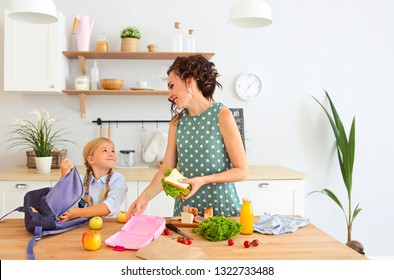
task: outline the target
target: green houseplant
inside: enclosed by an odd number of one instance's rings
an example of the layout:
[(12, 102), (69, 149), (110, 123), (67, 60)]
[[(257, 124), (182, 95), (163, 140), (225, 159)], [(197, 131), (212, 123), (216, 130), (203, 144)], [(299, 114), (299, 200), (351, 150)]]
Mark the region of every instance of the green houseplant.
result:
[(141, 37), (141, 33), (140, 33), (139, 29), (133, 26), (126, 26), (120, 33), (121, 41), (121, 51), (123, 52), (127, 52), (138, 51), (139, 41)]
[(352, 195), (353, 169), (355, 154), (355, 116), (353, 119), (348, 137), (347, 135), (340, 117), (327, 91), (324, 91), (328, 99), (332, 115), (325, 108), (316, 98), (312, 96), (322, 108), (327, 116), (332, 128), (336, 142), (337, 155), (342, 176), (346, 188), (347, 198), (347, 208), (343, 205), (337, 195), (329, 189), (325, 188), (320, 191), (314, 191), (310, 193), (323, 193), (333, 200), (340, 208), (343, 212), (346, 220), (347, 228), (347, 241), (349, 246), (358, 241), (352, 241), (352, 226), (355, 219), (362, 209), (359, 206), (359, 202), (353, 210), (352, 205)]
[(15, 119), (10, 126), (10, 130), (8, 133), (8, 138), (5, 142), (8, 144), (7, 149), (11, 149), (17, 147), (22, 147), (22, 149), (30, 148), (34, 151), (36, 159), (37, 158), (51, 157), (52, 151), (57, 151), (57, 146), (64, 142), (74, 143), (64, 137), (65, 133), (64, 128), (56, 128), (57, 121), (49, 116), (49, 113), (45, 110), (40, 110), (34, 109), (29, 113), (36, 116), (36, 122), (28, 120)]

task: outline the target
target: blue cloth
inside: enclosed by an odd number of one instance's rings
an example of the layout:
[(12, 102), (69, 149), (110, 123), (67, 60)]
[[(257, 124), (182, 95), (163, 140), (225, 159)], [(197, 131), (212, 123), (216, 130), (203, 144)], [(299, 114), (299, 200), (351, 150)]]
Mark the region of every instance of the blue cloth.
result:
[(271, 234), (276, 235), (286, 233), (290, 233), (296, 231), (298, 228), (303, 227), (310, 223), (309, 218), (299, 218), (291, 216), (286, 216), (275, 214), (276, 215), (271, 215), (265, 212), (260, 218), (258, 222), (254, 224), (254, 230), (263, 234)]
[[(112, 217), (116, 217), (117, 213), (118, 213), (126, 195), (127, 189), (127, 185), (125, 179), (121, 173), (114, 172), (109, 182), (109, 190), (108, 195), (106, 199), (102, 201), (100, 200), (100, 196), (105, 187), (106, 183), (106, 175), (99, 178), (97, 181), (92, 175), (90, 179), (89, 190), (89, 195), (92, 200), (92, 204), (95, 205), (102, 203), (106, 204), (109, 210), (110, 210), (110, 214), (106, 216), (107, 218)], [(82, 182), (84, 182), (85, 175), (82, 176)]]

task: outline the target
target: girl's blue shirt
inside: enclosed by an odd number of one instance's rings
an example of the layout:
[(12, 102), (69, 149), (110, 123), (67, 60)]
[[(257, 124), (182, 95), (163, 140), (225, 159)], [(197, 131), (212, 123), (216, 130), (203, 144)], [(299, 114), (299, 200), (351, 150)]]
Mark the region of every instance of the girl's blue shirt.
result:
[[(92, 200), (92, 204), (95, 205), (102, 203), (106, 204), (111, 213), (105, 217), (115, 217), (120, 210), (120, 208), (126, 196), (127, 190), (127, 184), (125, 179), (123, 175), (115, 171), (114, 172), (109, 183), (109, 191), (107, 197), (103, 200), (100, 199), (100, 196), (105, 187), (106, 183), (107, 175), (101, 177), (97, 180), (94, 176), (90, 175), (89, 190), (89, 194)], [(82, 183), (85, 179), (85, 175), (81, 175)]]

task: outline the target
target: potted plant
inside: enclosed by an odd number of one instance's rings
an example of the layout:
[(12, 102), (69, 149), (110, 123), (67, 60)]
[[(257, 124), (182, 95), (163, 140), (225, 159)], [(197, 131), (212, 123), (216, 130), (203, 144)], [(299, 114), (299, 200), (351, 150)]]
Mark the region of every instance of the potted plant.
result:
[(347, 197), (347, 207), (346, 209), (337, 196), (329, 188), (325, 188), (320, 191), (314, 191), (308, 194), (317, 193), (322, 193), (332, 199), (340, 208), (344, 214), (347, 226), (347, 245), (360, 253), (364, 254), (364, 249), (361, 243), (352, 239), (352, 226), (355, 219), (362, 209), (359, 206), (359, 202), (353, 210), (352, 205), (352, 185), (353, 169), (355, 154), (355, 117), (353, 117), (349, 137), (347, 135), (340, 117), (327, 91), (324, 91), (327, 97), (331, 108), (332, 116), (330, 114), (320, 102), (314, 97), (313, 97), (323, 109), (328, 118), (332, 128), (336, 141), (337, 154), (343, 180), (346, 189)]
[(10, 126), (11, 130), (8, 134), (8, 140), (5, 142), (8, 143), (7, 149), (10, 149), (19, 146), (23, 148), (31, 148), (34, 152), (37, 171), (41, 173), (49, 173), (52, 165), (52, 152), (57, 150), (57, 146), (63, 142), (73, 142), (64, 138), (65, 133), (64, 128), (56, 129), (55, 126), (57, 121), (49, 116), (49, 113), (45, 110), (41, 110), (33, 109), (30, 113), (35, 115), (37, 119), (37, 123), (27, 120), (22, 120), (18, 119), (14, 120)]
[(141, 34), (137, 27), (130, 26), (126, 26), (120, 33), (121, 41), (121, 51), (124, 52), (133, 52), (138, 51), (139, 47), (139, 41), (141, 37)]

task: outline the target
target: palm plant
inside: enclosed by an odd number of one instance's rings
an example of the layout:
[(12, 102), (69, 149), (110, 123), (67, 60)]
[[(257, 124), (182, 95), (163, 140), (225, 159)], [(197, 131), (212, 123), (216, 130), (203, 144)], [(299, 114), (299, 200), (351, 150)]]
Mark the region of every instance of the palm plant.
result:
[(349, 135), (349, 139), (347, 136), (341, 120), (333, 103), (327, 91), (324, 91), (327, 97), (330, 105), (332, 116), (330, 114), (325, 108), (316, 98), (312, 96), (319, 104), (323, 109), (329, 119), (336, 141), (337, 154), (342, 175), (343, 181), (345, 185), (347, 194), (348, 204), (347, 211), (336, 195), (329, 189), (325, 188), (320, 191), (314, 191), (310, 193), (323, 193), (332, 199), (343, 211), (347, 225), (347, 242), (351, 241), (352, 226), (355, 219), (361, 210), (358, 203), (354, 209), (352, 209), (352, 181), (355, 152), (355, 116), (353, 118)]

